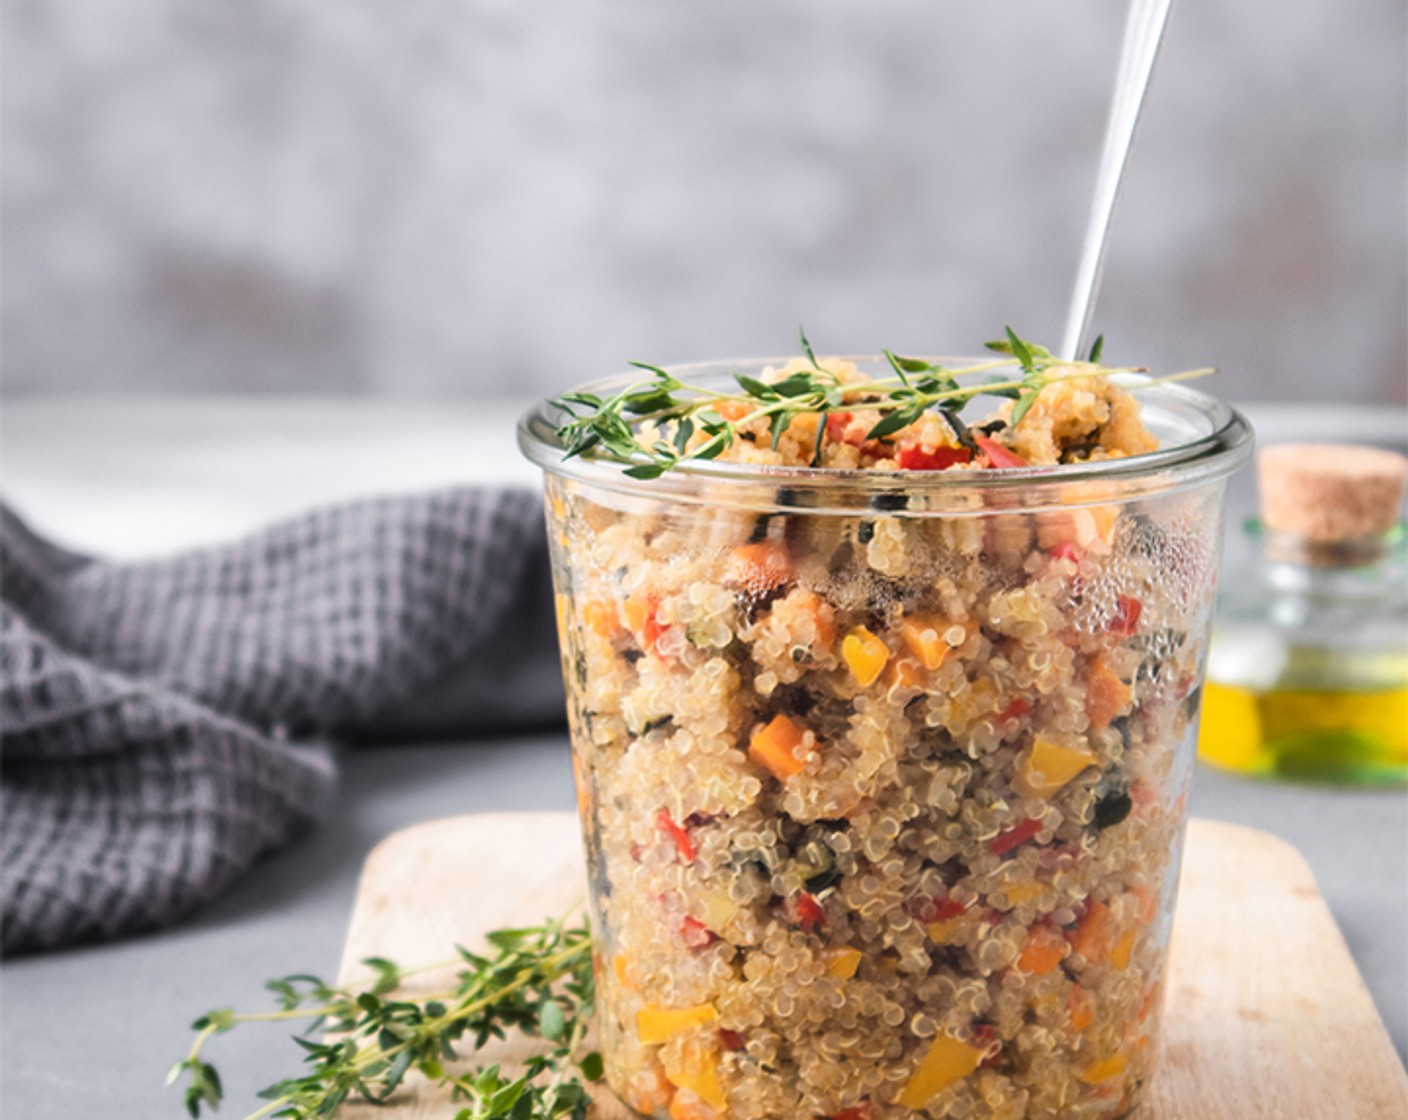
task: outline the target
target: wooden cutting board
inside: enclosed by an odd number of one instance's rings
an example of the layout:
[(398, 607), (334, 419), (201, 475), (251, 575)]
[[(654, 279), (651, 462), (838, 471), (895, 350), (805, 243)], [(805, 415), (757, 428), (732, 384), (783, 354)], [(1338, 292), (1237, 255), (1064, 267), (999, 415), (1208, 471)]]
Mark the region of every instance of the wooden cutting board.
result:
[[(1190, 825), (1171, 953), (1161, 1066), (1136, 1120), (1408, 1120), (1408, 1079), (1307, 864), (1294, 848), (1271, 835), (1229, 824), (1194, 819)], [(585, 890), (580, 838), (574, 814), (540, 813), (469, 816), (430, 822), (391, 835), (370, 854), (364, 868), (340, 971), (344, 982), (366, 975), (357, 962), (372, 954), (409, 964), (443, 959), (455, 942), (473, 946), (491, 928), (542, 921), (582, 902)], [(388, 1108), (347, 1105), (339, 1116), (363, 1120), (451, 1120), (458, 1108), (431, 1086), (411, 1083)], [(596, 1120), (628, 1120), (628, 1111), (604, 1093)], [(416, 981), (443, 987), (443, 979), (427, 974)], [(510, 1050), (496, 1053), (493, 1060), (514, 1060)]]

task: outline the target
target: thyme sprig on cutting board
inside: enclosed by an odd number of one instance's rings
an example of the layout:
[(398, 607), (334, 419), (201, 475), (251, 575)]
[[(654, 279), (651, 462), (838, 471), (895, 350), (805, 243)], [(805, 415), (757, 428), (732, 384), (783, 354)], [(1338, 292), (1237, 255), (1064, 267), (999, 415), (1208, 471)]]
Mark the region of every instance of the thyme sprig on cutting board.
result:
[[(446, 1089), (461, 1106), (454, 1120), (585, 1120), (589, 1101), (586, 1085), (602, 1077), (602, 1057), (584, 1046), (594, 1004), (590, 929), (549, 920), (540, 926), (491, 932), (485, 955), (459, 948), (456, 960), (408, 971), (381, 957), (362, 961), (372, 971), (365, 986), (332, 986), (312, 975), (288, 976), (265, 985), (278, 998), (279, 1010), (241, 1014), (229, 1009), (213, 1010), (192, 1023), (197, 1034), (188, 1055), (171, 1068), (168, 1085), (186, 1077), (185, 1105), (192, 1118), (201, 1116), (202, 1105), (216, 1110), (224, 1095), (220, 1075), (203, 1054), (212, 1037), (249, 1022), (311, 1020), (303, 1036), (295, 1036), (308, 1068), (303, 1075), (274, 1082), (258, 1094), (269, 1102), (245, 1119), (328, 1120), (349, 1098), (385, 1103), (413, 1070)], [(512, 1074), (491, 1063), (456, 1073), (445, 1066), (514, 1031), (543, 1041), (545, 1048)], [(446, 991), (411, 995), (400, 991), (406, 977), (458, 965), (457, 982)], [(324, 1031), (322, 1040), (306, 1037)]]
[[(716, 459), (739, 439), (741, 429), (765, 421), (774, 449), (797, 416), (860, 409), (881, 414), (865, 438), (875, 440), (896, 434), (932, 409), (944, 417), (957, 438), (966, 432), (958, 413), (978, 396), (1006, 397), (1015, 401), (1007, 423), (1018, 425), (1046, 386), (1069, 379), (1147, 372), (1143, 367), (1101, 365), (1102, 335), (1084, 361), (1056, 358), (1047, 347), (1023, 338), (1007, 327), (1003, 339), (985, 344), (1001, 358), (953, 367), (883, 351), (894, 377), (847, 383), (818, 360), (804, 331), (799, 336), (806, 366), (772, 382), (736, 373), (737, 393), (689, 384), (662, 368), (637, 361), (631, 364), (650, 375), (607, 398), (585, 390), (567, 393), (552, 402), (570, 418), (556, 430), (567, 458), (588, 454), (626, 465), (623, 473), (639, 479), (656, 478), (682, 462)], [(1207, 375), (1212, 369), (1198, 369), (1142, 382), (1132, 388)], [(813, 465), (819, 465), (827, 425), (818, 424)], [(640, 434), (645, 426), (665, 436), (643, 443)]]

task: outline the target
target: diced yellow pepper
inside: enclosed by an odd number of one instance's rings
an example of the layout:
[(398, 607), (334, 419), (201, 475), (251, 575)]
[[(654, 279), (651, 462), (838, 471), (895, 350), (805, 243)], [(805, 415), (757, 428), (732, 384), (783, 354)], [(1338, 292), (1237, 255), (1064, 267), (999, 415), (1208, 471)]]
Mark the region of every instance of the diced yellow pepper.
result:
[(950, 1036), (939, 1036), (934, 1041), (905, 1086), (898, 1099), (900, 1106), (913, 1109), (922, 1109), (945, 1087), (971, 1074), (981, 1062), (985, 1050), (970, 1045)]
[(844, 980), (851, 979), (856, 973), (863, 956), (862, 950), (851, 947), (839, 947), (823, 950), (822, 957), (826, 974), (835, 979)]
[(719, 1054), (714, 1048), (686, 1044), (676, 1058), (667, 1052), (663, 1056), (666, 1075), (671, 1082), (679, 1088), (691, 1091), (716, 1111), (724, 1111), (728, 1102), (719, 1074)]
[(1038, 882), (1029, 882), (1009, 885), (1002, 888), (1007, 900), (1014, 906), (1032, 900), (1041, 894), (1043, 889), (1042, 884)]
[(1136, 937), (1136, 930), (1130, 930), (1117, 942), (1110, 955), (1110, 963), (1113, 968), (1123, 971), (1129, 965)]
[(1080, 1080), (1088, 1084), (1098, 1084), (1112, 1079), (1119, 1076), (1126, 1069), (1127, 1061), (1123, 1053), (1117, 1053), (1109, 1057), (1096, 1062), (1088, 1066), (1077, 1075)]
[(933, 670), (940, 666), (950, 650), (949, 646), (943, 639), (942, 634), (948, 627), (941, 621), (925, 615), (915, 615), (906, 619), (901, 626), (901, 637), (906, 647), (926, 669)]
[(612, 959), (612, 968), (617, 981), (624, 987), (630, 990), (636, 990), (636, 986), (630, 972), (627, 957), (623, 954), (616, 954)]
[(634, 631), (640, 631), (644, 626), (650, 614), (652, 606), (648, 598), (640, 595), (633, 595), (624, 602), (622, 610), (627, 626)]
[(1054, 794), (1085, 769), (1097, 763), (1097, 756), (1088, 749), (1062, 747), (1039, 735), (1029, 750), (1018, 762), (1013, 785), (1023, 796), (1047, 798)]
[(722, 931), (736, 918), (741, 906), (732, 900), (724, 890), (707, 893), (703, 896), (700, 917), (707, 928), (717, 933)]
[(932, 940), (940, 944), (947, 944), (952, 942), (962, 923), (962, 918), (957, 917), (948, 919), (927, 923), (927, 933)]
[(559, 641), (565, 644), (567, 639), (567, 621), (571, 606), (568, 596), (558, 593), (555, 597), (555, 614)]
[(877, 679), (884, 668), (890, 656), (888, 648), (883, 641), (865, 627), (858, 627), (847, 635), (842, 644), (842, 656), (860, 687), (867, 687)]
[(673, 1038), (718, 1021), (718, 1012), (711, 1003), (693, 1007), (677, 1009), (666, 1009), (653, 1004), (647, 1004), (637, 1011), (636, 1022), (639, 1041), (645, 1045), (661, 1044)]

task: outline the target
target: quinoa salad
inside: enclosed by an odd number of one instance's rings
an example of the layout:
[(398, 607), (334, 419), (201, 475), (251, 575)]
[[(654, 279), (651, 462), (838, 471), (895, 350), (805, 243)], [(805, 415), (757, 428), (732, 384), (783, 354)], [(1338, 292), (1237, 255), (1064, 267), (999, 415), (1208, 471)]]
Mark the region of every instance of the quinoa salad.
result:
[[(892, 497), (853, 514), (625, 497), (553, 474), (547, 490), (575, 772), (592, 879), (600, 1038), (610, 1087), (634, 1111), (653, 1120), (1079, 1120), (1125, 1116), (1139, 1101), (1156, 1056), (1160, 995), (1216, 561), (1220, 493), (1175, 488), (1129, 498), (1115, 484), (1071, 483), (1064, 504), (1010, 508), (989, 495), (964, 513), (917, 516)], [(721, 459), (766, 468), (972, 472), (1096, 462), (1155, 450), (1135, 398), (1106, 378), (1054, 383), (1011, 425), (1012, 401), (962, 433), (933, 411), (879, 440), (863, 408), (797, 415), (775, 440), (764, 422), (745, 427)], [(864, 384), (854, 366), (831, 362), (844, 381)]]

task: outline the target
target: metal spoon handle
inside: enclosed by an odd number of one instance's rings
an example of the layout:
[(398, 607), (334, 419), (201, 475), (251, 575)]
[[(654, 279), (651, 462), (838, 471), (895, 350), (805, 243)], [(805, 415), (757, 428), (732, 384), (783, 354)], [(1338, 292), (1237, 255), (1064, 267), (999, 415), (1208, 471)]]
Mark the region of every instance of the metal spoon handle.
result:
[(1103, 143), (1093, 203), (1068, 314), (1061, 355), (1072, 359), (1085, 352), (1086, 338), (1103, 271), (1104, 257), (1114, 210), (1151, 75), (1172, 6), (1172, 0), (1131, 0), (1120, 56), (1111, 108)]

